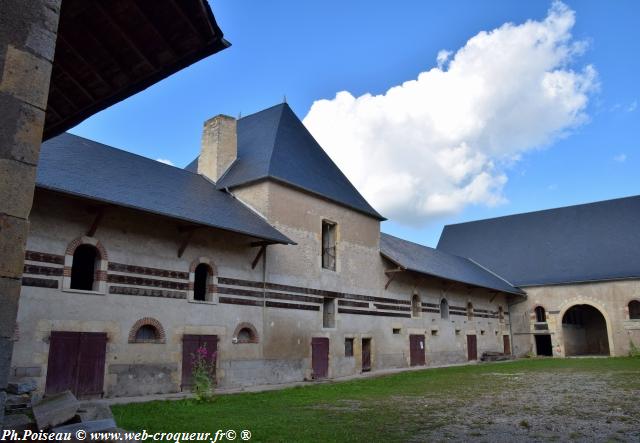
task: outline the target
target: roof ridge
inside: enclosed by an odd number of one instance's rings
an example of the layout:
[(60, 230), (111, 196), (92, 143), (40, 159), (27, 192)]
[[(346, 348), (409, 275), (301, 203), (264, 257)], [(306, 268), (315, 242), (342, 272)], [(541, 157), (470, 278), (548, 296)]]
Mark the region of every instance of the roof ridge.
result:
[(548, 212), (557, 211), (565, 209), (575, 208), (589, 206), (595, 206), (595, 205), (629, 199), (640, 198), (640, 195), (636, 194), (626, 196), (588, 202), (572, 204), (564, 206), (553, 207), (553, 208), (540, 209), (499, 216), (473, 220), (457, 223), (453, 223), (445, 225), (444, 228), (451, 226), (456, 226), (476, 223), (480, 222), (504, 219), (515, 217)]
[(280, 105), (287, 105), (284, 103), (272, 107), (267, 109), (272, 109), (276, 107), (276, 106), (281, 106), (279, 118), (275, 119), (275, 134), (273, 138), (273, 144), (269, 152), (269, 158), (267, 163), (268, 165), (267, 172), (267, 176), (271, 175), (272, 171), (272, 163), (274, 155), (274, 152), (278, 146), (277, 142), (282, 129), (282, 118), (283, 120), (285, 106), (282, 106)]

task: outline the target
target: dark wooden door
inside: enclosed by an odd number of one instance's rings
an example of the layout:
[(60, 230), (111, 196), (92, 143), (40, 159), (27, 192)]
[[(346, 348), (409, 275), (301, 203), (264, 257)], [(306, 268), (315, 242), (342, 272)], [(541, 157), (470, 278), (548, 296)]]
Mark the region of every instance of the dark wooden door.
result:
[(207, 355), (211, 362), (215, 364), (217, 356), (217, 347), (218, 337), (215, 335), (190, 335), (184, 334), (183, 339), (182, 374), (181, 389), (185, 390), (190, 389), (192, 382), (193, 365), (196, 353), (199, 348), (204, 346), (207, 351)]
[(101, 396), (103, 392), (107, 334), (102, 333), (51, 331), (45, 393), (49, 395), (69, 390), (80, 398)]
[(477, 360), (477, 336), (475, 335), (467, 335), (467, 341), (468, 359), (469, 361), (473, 360)]
[(504, 351), (503, 351), (505, 355), (509, 355), (511, 354), (510, 337), (507, 335), (503, 335), (503, 343)]
[(371, 338), (362, 338), (362, 372), (366, 372), (371, 370)]
[(328, 377), (329, 359), (329, 338), (319, 337), (314, 337), (311, 342), (312, 348), (312, 370), (314, 379), (320, 379)]
[(425, 335), (410, 335), (410, 365), (413, 366), (426, 365), (425, 354)]

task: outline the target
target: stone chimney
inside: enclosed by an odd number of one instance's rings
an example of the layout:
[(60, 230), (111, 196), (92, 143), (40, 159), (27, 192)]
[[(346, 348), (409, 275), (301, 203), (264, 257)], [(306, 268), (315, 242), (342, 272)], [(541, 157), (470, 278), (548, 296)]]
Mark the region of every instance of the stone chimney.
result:
[(221, 114), (205, 121), (201, 143), (201, 149), (198, 161), (197, 172), (215, 182), (223, 175), (237, 156), (237, 122), (235, 118)]

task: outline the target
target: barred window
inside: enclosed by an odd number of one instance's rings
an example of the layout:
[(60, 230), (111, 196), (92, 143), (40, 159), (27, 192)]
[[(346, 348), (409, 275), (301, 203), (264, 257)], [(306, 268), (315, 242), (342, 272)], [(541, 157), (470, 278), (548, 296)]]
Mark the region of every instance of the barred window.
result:
[(335, 271), (336, 269), (336, 236), (337, 224), (329, 221), (323, 220), (322, 225), (322, 266), (323, 268)]

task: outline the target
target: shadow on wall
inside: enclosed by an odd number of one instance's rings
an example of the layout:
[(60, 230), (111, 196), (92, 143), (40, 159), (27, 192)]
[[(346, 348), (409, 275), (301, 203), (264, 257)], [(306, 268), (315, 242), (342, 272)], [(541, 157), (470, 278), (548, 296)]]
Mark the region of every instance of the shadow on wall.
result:
[(562, 319), (562, 330), (564, 339), (565, 351), (565, 356), (596, 355), (610, 355), (606, 322), (604, 317), (600, 311), (591, 305), (574, 305), (566, 311)]

